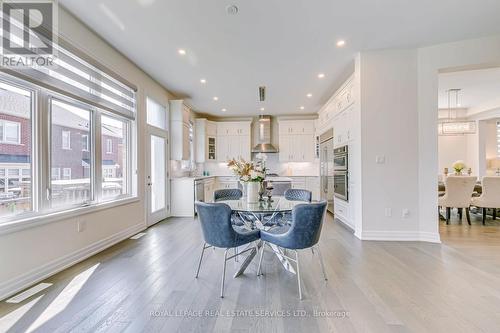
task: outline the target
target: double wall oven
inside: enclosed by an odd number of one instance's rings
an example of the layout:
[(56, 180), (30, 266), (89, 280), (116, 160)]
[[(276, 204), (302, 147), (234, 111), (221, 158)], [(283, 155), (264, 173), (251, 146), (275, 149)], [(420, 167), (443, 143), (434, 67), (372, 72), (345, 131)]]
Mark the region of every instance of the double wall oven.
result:
[(348, 146), (344, 146), (334, 149), (333, 128), (320, 135), (320, 159), (321, 199), (328, 202), (327, 210), (334, 213), (334, 197), (347, 201), (349, 200), (348, 189)]
[(348, 192), (348, 146), (341, 146), (343, 147), (336, 148), (333, 153), (334, 157), (334, 195), (340, 199), (348, 201), (349, 197)]

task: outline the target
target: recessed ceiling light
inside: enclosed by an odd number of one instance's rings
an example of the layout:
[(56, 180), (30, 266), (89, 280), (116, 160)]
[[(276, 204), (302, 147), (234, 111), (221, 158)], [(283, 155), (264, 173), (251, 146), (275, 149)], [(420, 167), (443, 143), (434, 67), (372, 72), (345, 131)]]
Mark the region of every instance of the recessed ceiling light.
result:
[(259, 111), (265, 111), (265, 108), (263, 107), (259, 109), (261, 110)]
[(226, 10), (229, 15), (235, 15), (237, 14), (239, 10), (237, 6), (235, 5), (230, 5), (226, 7)]
[(345, 46), (346, 43), (345, 40), (338, 40), (336, 44), (338, 46), (336, 47), (341, 47)]
[(306, 108), (304, 106), (300, 106), (300, 110), (304, 110)]
[(206, 83), (206, 79), (200, 79), (200, 83), (205, 84)]
[(228, 111), (224, 108), (220, 110), (223, 112), (225, 112)]
[(213, 99), (214, 101), (218, 101), (219, 98), (216, 96), (214, 96)]
[(316, 76), (320, 79), (321, 79), (325, 77), (325, 74), (324, 73), (320, 73)]
[(185, 55), (186, 53), (187, 52), (183, 49), (179, 49), (178, 52), (180, 55)]
[(312, 96), (311, 92), (310, 94), (309, 92), (306, 96), (309, 98), (313, 97)]

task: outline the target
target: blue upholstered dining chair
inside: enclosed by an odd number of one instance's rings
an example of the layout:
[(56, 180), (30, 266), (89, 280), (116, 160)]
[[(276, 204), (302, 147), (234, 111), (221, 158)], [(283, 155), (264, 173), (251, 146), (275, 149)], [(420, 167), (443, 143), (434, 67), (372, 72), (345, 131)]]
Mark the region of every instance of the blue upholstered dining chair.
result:
[[(214, 193), (214, 202), (216, 202), (228, 200), (238, 200), (242, 198), (243, 194), (241, 190), (239, 189), (219, 189), (221, 190), (216, 190)], [(233, 213), (231, 217), (231, 219), (234, 225), (240, 226), (244, 226), (244, 221), (242, 219), (237, 213)]]
[[(294, 201), (311, 202), (312, 200), (312, 192), (304, 189), (289, 189), (284, 192), (284, 198), (290, 201)], [(287, 212), (288, 213), (284, 213), (280, 216), (279, 217), (283, 224), (284, 223), (289, 224), (291, 221), (291, 214)], [(315, 252), (312, 249), (313, 253)]]
[(258, 247), (256, 243), (238, 254), (228, 257), (228, 253), (229, 249), (245, 245), (253, 242), (259, 239), (260, 234), (259, 230), (247, 230), (238, 226), (233, 227), (231, 220), (231, 208), (227, 205), (223, 203), (204, 203), (199, 201), (195, 203), (198, 214), (198, 218), (201, 224), (204, 241), (202, 252), (196, 274), (196, 278), (198, 278), (204, 253), (206, 249), (212, 247), (225, 249), (221, 288), (221, 297), (224, 297), (224, 286), (225, 280), (226, 262), (238, 255), (254, 249), (258, 252)]
[(299, 294), (299, 298), (302, 299), (301, 281), (300, 277), (299, 250), (315, 247), (318, 253), (324, 279), (327, 280), (327, 278), (321, 253), (319, 249), (318, 243), (320, 236), (327, 203), (325, 200), (318, 203), (309, 203), (299, 204), (294, 207), (292, 211), (292, 220), (291, 225), (280, 228), (271, 229), (268, 231), (261, 230), (261, 238), (262, 242), (258, 272), (259, 276), (261, 272), (261, 268), (264, 251), (266, 245), (273, 244), (281, 248), (291, 250), (295, 253), (295, 258), (291, 258), (284, 254), (281, 254), (296, 264)]
[(287, 200), (292, 201), (298, 201), (311, 202), (312, 200), (312, 192), (307, 190), (301, 189), (289, 189), (285, 191), (284, 195)]
[(221, 190), (216, 190), (214, 193), (214, 202), (216, 202), (226, 200), (238, 200), (242, 198), (242, 191), (239, 189), (219, 189)]

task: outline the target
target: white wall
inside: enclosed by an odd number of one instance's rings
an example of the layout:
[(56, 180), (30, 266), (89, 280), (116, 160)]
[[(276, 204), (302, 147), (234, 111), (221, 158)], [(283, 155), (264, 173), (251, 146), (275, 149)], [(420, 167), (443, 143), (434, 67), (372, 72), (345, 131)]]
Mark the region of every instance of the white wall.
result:
[[(437, 128), (438, 114), (438, 75), (440, 70), (465, 70), (471, 67), (494, 67), (500, 65), (500, 36), (491, 37), (445, 44), (410, 50), (384, 50), (360, 53), (356, 62), (356, 73), (360, 81), (360, 91), (361, 165), (362, 170), (361, 185), (362, 197), (356, 211), (360, 213), (357, 217), (356, 225), (362, 227), (355, 233), (362, 239), (386, 239), (440, 241), (438, 226), (436, 184), (437, 176), (440, 171)], [(481, 130), (483, 124), (479, 124), (478, 136), (467, 139), (466, 156), (486, 156), (486, 149), (484, 144), (486, 130)], [(471, 163), (479, 174), (485, 168), (486, 158)], [(385, 158), (385, 163), (379, 164), (375, 162), (377, 156)], [(408, 218), (402, 218), (402, 209), (409, 209)], [(386, 208), (392, 208), (392, 217), (386, 216)], [(471, 146), (477, 147), (477, 151), (472, 151)]]
[[(470, 135), (447, 135), (445, 136), (439, 136), (438, 139), (439, 163), (439, 174), (444, 174), (444, 168), (448, 168), (450, 173), (454, 172), (453, 171), (452, 166), (455, 161), (459, 160), (463, 160), (468, 167), (472, 167), (472, 160), (468, 159), (471, 157), (468, 153), (468, 143)], [(476, 172), (475, 168), (472, 169)]]
[(67, 40), (134, 84), (138, 87), (138, 177), (138, 185), (139, 200), (113, 209), (102, 210), (77, 217), (81, 220), (85, 220), (87, 224), (85, 232), (77, 233), (77, 218), (68, 218), (35, 227), (17, 231), (0, 229), (0, 299), (82, 258), (100, 249), (129, 236), (146, 227), (145, 220), (144, 180), (145, 144), (145, 96), (149, 95), (159, 102), (166, 104), (170, 97), (169, 93), (132, 63), (94, 34), (61, 7), (59, 11), (59, 33)]
[[(416, 125), (418, 121), (417, 112), (417, 50), (385, 50), (361, 53), (357, 70), (360, 76), (362, 171), (362, 230), (361, 239), (386, 239), (411, 236), (418, 228), (418, 129)], [(376, 157), (385, 158), (385, 164), (376, 163)], [(407, 209), (410, 213), (406, 218), (402, 217), (403, 209)], [(392, 216), (386, 216), (386, 209), (392, 209)]]
[(500, 36), (489, 37), (439, 45), (418, 49), (418, 104), (419, 176), (419, 231), (430, 236), (438, 234), (437, 198), (435, 194), (436, 182), (436, 175), (438, 171), (438, 149), (436, 128), (437, 124), (438, 94), (438, 73), (440, 69), (466, 69), (470, 66), (490, 66), (494, 67), (500, 65)]

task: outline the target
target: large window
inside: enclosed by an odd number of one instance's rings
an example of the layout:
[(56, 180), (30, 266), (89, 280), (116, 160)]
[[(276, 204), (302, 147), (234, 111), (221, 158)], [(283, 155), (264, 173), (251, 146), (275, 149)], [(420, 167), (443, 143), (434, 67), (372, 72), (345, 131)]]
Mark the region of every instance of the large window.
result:
[(54, 45), (58, 52), (57, 66), (48, 68), (36, 67), (19, 69), (13, 68), (0, 72), (0, 223), (21, 219), (117, 200), (135, 194), (135, 176), (132, 172), (135, 162), (130, 159), (136, 155), (132, 150), (136, 145), (131, 144), (135, 128), (136, 107), (135, 86), (71, 46), (64, 43), (65, 47)]
[(126, 194), (128, 193), (128, 168), (127, 161), (129, 160), (127, 138), (129, 137), (128, 132), (128, 121), (122, 120), (112, 117), (103, 115), (101, 118), (101, 140), (104, 146), (101, 160), (103, 181), (102, 186), (102, 195), (103, 199), (108, 199)]
[(0, 81), (0, 218), (10, 217), (22, 213), (31, 211), (33, 209), (31, 172), (32, 168), (32, 117), (34, 101), (33, 92), (20, 86)]
[(76, 205), (88, 203), (93, 199), (93, 190), (91, 178), (92, 153), (91, 155), (92, 146), (87, 150), (71, 149), (71, 143), (73, 137), (75, 142), (81, 142), (84, 136), (89, 136), (91, 127), (91, 111), (80, 106), (55, 99), (51, 99), (51, 169), (58, 169), (62, 170), (62, 177), (52, 178), (50, 187), (51, 193), (51, 207)]

